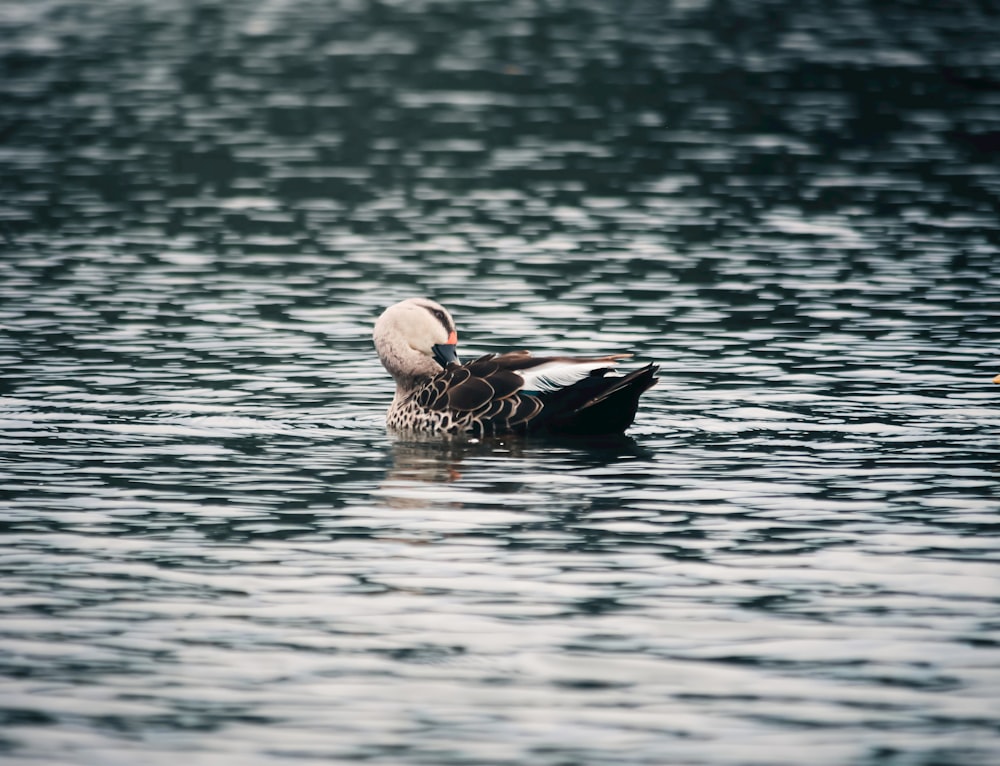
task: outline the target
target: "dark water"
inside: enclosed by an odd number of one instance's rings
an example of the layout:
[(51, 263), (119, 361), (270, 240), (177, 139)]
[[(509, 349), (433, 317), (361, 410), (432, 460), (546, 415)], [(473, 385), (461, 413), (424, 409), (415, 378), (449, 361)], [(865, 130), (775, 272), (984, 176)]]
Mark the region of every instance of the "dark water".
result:
[[(0, 490), (3, 510), (0, 549), (0, 759), (13, 764), (602, 764), (994, 764), (1000, 762), (1000, 409), (1000, 321), (1000, 16), (994, 3), (760, 2), (457, 2), (8, 1), (0, 4)], [(623, 445), (519, 441), (447, 444), (389, 439), (381, 421), (392, 390), (369, 344), (371, 323), (385, 305), (416, 293), (443, 301), (458, 319), (464, 356), (511, 347), (586, 353), (630, 350), (664, 368)]]

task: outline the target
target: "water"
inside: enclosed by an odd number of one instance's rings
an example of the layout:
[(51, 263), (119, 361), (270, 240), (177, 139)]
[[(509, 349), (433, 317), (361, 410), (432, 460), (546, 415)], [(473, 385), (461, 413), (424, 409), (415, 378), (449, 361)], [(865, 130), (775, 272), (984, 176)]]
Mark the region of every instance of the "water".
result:
[[(53, 0), (0, 5), (0, 445), (3, 540), (0, 549), (0, 753), (7, 764), (287, 764), (361, 761), (391, 764), (994, 764), (1000, 759), (998, 490), (1000, 249), (1000, 66), (995, 8), (971, 1), (934, 9), (876, 3), (686, 2), (179, 2)], [(370, 346), (371, 324), (384, 306), (409, 295), (432, 295), (456, 315), (463, 356), (510, 348), (587, 353), (629, 350), (664, 367), (623, 444), (529, 441), (446, 443), (390, 438), (381, 423), (392, 389)]]

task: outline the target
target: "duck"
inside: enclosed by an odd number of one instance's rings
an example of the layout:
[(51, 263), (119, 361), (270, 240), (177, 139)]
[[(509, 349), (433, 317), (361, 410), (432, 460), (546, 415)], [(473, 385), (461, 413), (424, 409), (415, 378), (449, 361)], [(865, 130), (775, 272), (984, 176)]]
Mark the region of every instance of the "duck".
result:
[(386, 308), (375, 323), (372, 339), (382, 365), (395, 381), (395, 393), (386, 415), (386, 427), (395, 432), (481, 437), (514, 434), (542, 433), (560, 436), (609, 436), (621, 434), (634, 423), (640, 396), (657, 382), (658, 365), (652, 363), (624, 374), (617, 372), (616, 363), (633, 355), (623, 352), (600, 356), (535, 356), (525, 350), (491, 353), (462, 364), (457, 352), (458, 336), (455, 322), (447, 309), (429, 298), (409, 298)]

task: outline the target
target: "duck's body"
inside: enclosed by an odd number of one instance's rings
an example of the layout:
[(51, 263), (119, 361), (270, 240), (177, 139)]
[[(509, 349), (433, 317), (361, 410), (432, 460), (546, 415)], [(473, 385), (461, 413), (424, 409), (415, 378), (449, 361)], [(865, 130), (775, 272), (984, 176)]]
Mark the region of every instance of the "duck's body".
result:
[(483, 435), (534, 432), (571, 435), (600, 435), (621, 433), (633, 422), (640, 395), (656, 382), (657, 367), (652, 364), (623, 376), (615, 374), (614, 363), (630, 355), (619, 354), (597, 357), (535, 357), (526, 351), (487, 355), (466, 364), (460, 364), (456, 353), (457, 335), (451, 315), (437, 303), (424, 299), (409, 299), (387, 309), (377, 321), (373, 337), (381, 362), (396, 381), (396, 392), (386, 418), (387, 426), (395, 430), (427, 433)]

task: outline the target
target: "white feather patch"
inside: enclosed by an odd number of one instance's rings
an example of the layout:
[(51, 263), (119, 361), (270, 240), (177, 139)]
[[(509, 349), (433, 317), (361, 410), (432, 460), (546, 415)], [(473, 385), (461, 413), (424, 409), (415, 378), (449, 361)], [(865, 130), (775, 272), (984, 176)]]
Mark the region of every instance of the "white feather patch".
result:
[(572, 385), (588, 376), (594, 370), (611, 367), (614, 362), (604, 361), (602, 362), (549, 362), (530, 369), (516, 371), (524, 380), (524, 392), (529, 393), (549, 393)]

